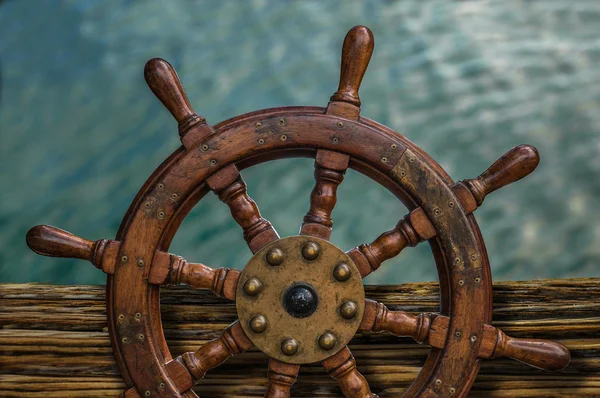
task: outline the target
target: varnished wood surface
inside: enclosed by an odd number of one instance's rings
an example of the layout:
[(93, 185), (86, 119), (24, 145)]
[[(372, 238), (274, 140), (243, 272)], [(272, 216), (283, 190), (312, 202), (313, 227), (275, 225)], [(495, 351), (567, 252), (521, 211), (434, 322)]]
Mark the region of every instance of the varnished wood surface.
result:
[[(0, 285), (0, 390), (5, 397), (48, 397), (115, 396), (126, 390), (113, 357), (107, 329), (103, 286), (53, 286), (37, 284)], [(559, 373), (544, 372), (508, 359), (485, 360), (469, 397), (539, 397), (566, 396), (575, 397), (600, 395), (600, 278), (496, 283), (494, 287), (494, 325), (514, 337), (551, 339), (565, 344), (572, 354), (571, 364)], [(219, 336), (223, 329), (236, 319), (234, 303), (218, 298), (206, 290), (192, 290), (188, 288), (163, 289), (161, 297), (163, 322), (169, 346), (174, 356), (197, 349), (206, 342)], [(395, 397), (406, 388), (415, 377), (429, 349), (415, 343), (410, 338), (397, 338), (384, 334), (361, 334), (349, 346), (357, 361), (358, 370), (367, 378), (373, 392), (383, 397)], [(263, 396), (267, 385), (267, 358), (254, 349), (229, 360), (221, 367), (211, 370), (195, 389), (201, 397)], [(402, 310), (410, 313), (435, 312), (438, 306), (438, 292), (435, 284), (422, 283), (397, 286), (367, 287), (367, 296), (385, 304), (392, 310)], [(320, 365), (302, 367), (291, 396), (340, 397), (339, 388)]]

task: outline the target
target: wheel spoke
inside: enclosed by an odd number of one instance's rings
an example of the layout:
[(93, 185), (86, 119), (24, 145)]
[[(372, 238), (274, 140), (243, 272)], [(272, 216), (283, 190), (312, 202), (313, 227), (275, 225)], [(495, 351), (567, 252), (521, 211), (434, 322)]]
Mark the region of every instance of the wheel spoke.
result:
[(345, 172), (348, 166), (349, 156), (344, 154), (339, 153), (326, 150), (318, 150), (315, 159), (315, 185), (311, 193), (310, 200), (310, 209), (304, 218), (300, 233), (304, 235), (311, 235), (328, 240), (330, 236), (333, 223), (331, 216), (332, 211), (337, 201), (336, 194), (338, 185), (343, 181)]
[(194, 352), (187, 352), (167, 363), (166, 368), (169, 375), (178, 387), (180, 392), (187, 391), (196, 383), (205, 376), (207, 371), (219, 366), (231, 357), (238, 355), (250, 349), (253, 345), (244, 332), (238, 321), (237, 321), (225, 329), (220, 337), (208, 342)]
[[(499, 329), (487, 324), (484, 327), (482, 335), (464, 336), (457, 334), (455, 338), (468, 338), (473, 345), (481, 338), (478, 356), (484, 358), (509, 357), (533, 367), (551, 371), (563, 370), (570, 363), (570, 352), (561, 344), (547, 340), (511, 338)], [(397, 336), (411, 337), (419, 343), (424, 343), (440, 349), (445, 347), (449, 326), (450, 318), (443, 315), (422, 313), (418, 315), (411, 315), (401, 311), (391, 311), (383, 304), (367, 299), (362, 322), (359, 329), (369, 331), (386, 331)]]
[(275, 359), (271, 358), (269, 362), (269, 369), (268, 374), (269, 382), (267, 390), (265, 394), (265, 398), (286, 398), (290, 397), (290, 392), (292, 385), (296, 382), (300, 366), (300, 365), (284, 363)]
[(347, 346), (335, 354), (321, 362), (322, 364), (332, 378), (338, 381), (343, 394), (347, 398), (377, 398), (378, 396), (372, 393), (367, 381), (364, 377), (356, 368), (356, 362)]
[(380, 267), (383, 262), (398, 255), (405, 247), (409, 246), (413, 247), (422, 241), (430, 239), (436, 235), (435, 229), (421, 208), (417, 208), (412, 211), (399, 222), (393, 230), (383, 233), (370, 244), (363, 244), (347, 252), (358, 268), (363, 278)]
[(150, 283), (161, 285), (165, 284), (170, 285), (186, 284), (195, 288), (203, 288), (208, 289), (218, 296), (226, 298), (231, 300), (235, 300), (237, 286), (240, 274), (240, 271), (227, 268), (220, 268), (214, 269), (206, 265), (199, 263), (190, 263), (181, 257), (161, 251), (155, 253), (148, 279)]
[(271, 223), (262, 217), (257, 205), (248, 195), (246, 185), (237, 169), (233, 164), (217, 172), (207, 179), (207, 184), (218, 196), (220, 200), (227, 204), (230, 208), (232, 216), (237, 223), (243, 228), (244, 234), (244, 238), (248, 244), (252, 252), (255, 253), (265, 245), (274, 240), (279, 239), (278, 235)]

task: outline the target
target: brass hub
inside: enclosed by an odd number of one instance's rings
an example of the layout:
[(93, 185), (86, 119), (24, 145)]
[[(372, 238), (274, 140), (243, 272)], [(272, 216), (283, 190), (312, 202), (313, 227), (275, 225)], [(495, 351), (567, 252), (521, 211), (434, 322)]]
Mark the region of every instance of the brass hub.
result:
[[(362, 319), (364, 308), (364, 290), (361, 277), (354, 263), (344, 252), (329, 242), (315, 237), (302, 235), (280, 239), (265, 246), (253, 256), (241, 274), (237, 288), (236, 305), (240, 323), (251, 340), (261, 351), (274, 358), (287, 363), (300, 364), (318, 362), (334, 354), (346, 345), (355, 334)], [(260, 289), (249, 289), (248, 286), (260, 286)]]

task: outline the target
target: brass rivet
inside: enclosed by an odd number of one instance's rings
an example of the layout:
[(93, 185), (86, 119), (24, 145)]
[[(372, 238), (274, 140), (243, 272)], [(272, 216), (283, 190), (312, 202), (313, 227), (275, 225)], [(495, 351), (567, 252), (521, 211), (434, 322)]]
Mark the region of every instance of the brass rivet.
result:
[(339, 143), (339, 139), (337, 137), (333, 137), (332, 140), (332, 141), (334, 144), (338, 144)]
[(480, 283), (481, 280), (478, 276), (476, 279), (475, 277), (475, 282), (478, 283)]
[(142, 318), (141, 317), (141, 312), (140, 314), (139, 312), (135, 314), (135, 318), (138, 319)]
[(279, 124), (280, 125), (285, 125), (285, 119), (281, 118), (281, 120), (280, 118), (278, 122)]
[(438, 386), (440, 386), (442, 383), (441, 379), (436, 379), (435, 384)]
[(262, 127), (262, 123), (261, 122), (257, 122), (255, 126), (258, 128)]
[(246, 281), (243, 286), (244, 293), (250, 296), (255, 296), (259, 294), (263, 289), (263, 285), (259, 280), (255, 278), (251, 278)]
[(122, 340), (123, 343), (127, 344), (129, 341), (130, 340), (126, 337), (123, 337)]
[(451, 395), (455, 394), (456, 390), (455, 388), (451, 387), (449, 390), (449, 391)]
[(138, 340), (143, 341), (145, 338), (144, 334), (141, 334), (141, 333), (137, 335)]
[(274, 248), (270, 250), (269, 250), (266, 255), (266, 260), (269, 265), (274, 266), (278, 266), (282, 264), (284, 260), (284, 254), (282, 250), (278, 248)]
[(137, 266), (139, 267), (143, 267), (144, 265), (144, 261), (143, 259), (139, 259), (137, 262)]
[(448, 205), (450, 208), (454, 208), (455, 204), (454, 202), (450, 201), (449, 203), (448, 201)]
[(259, 145), (263, 145), (265, 142), (266, 141), (262, 138), (260, 138), (259, 140), (258, 138), (258, 143)]
[(350, 278), (351, 274), (351, 270), (349, 266), (345, 263), (341, 263), (336, 266), (333, 271), (334, 278), (338, 281), (342, 282), (346, 281)]
[(405, 177), (406, 176), (406, 172), (403, 170), (400, 171), (400, 176), (403, 177)]
[(296, 354), (298, 350), (298, 343), (295, 339), (291, 338), (287, 338), (282, 341), (281, 345), (281, 349), (282, 353), (288, 356), (292, 356)]
[(332, 333), (326, 332), (319, 337), (318, 342), (319, 346), (324, 350), (328, 351), (334, 348), (337, 342), (336, 338)]
[(470, 256), (471, 260), (474, 261), (477, 259), (476, 254), (475, 256), (474, 254)]
[(434, 211), (434, 215), (438, 216), (441, 215), (442, 211), (438, 208), (437, 207)]
[(458, 283), (459, 286), (463, 286), (464, 285), (464, 281), (463, 280), (459, 280)]
[(383, 163), (387, 163), (388, 159), (388, 158), (384, 156), (384, 157), (381, 158), (381, 162)]
[(157, 186), (158, 189), (162, 189), (164, 188), (164, 184), (163, 183), (159, 183)]
[(204, 151), (206, 151), (210, 148), (209, 147), (207, 144), (203, 144), (201, 148), (203, 152)]
[(344, 124), (342, 123), (344, 122), (339, 121), (338, 123), (337, 121), (337, 126), (338, 128), (342, 128)]
[(178, 198), (178, 194), (176, 193), (172, 193), (171, 196), (172, 199), (176, 199)]
[(166, 385), (164, 382), (162, 382), (159, 384), (159, 388), (164, 389)]
[(319, 247), (316, 243), (312, 242), (308, 242), (303, 245), (303, 246), (301, 250), (302, 255), (306, 260), (311, 261), (315, 260), (319, 255)]
[(415, 158), (409, 158), (409, 162), (412, 163), (416, 162), (415, 161)]
[(461, 261), (460, 258), (455, 258), (454, 263), (456, 264), (460, 264)]
[(158, 212), (158, 217), (159, 219), (163, 219), (165, 215), (164, 210), (163, 212), (162, 210)]
[(461, 332), (460, 331), (456, 331), (455, 334), (456, 337), (461, 337)]
[(145, 208), (150, 208), (151, 205), (150, 202), (147, 202), (144, 204)]
[(128, 261), (128, 257), (125, 255), (124, 254), (121, 258), (122, 263), (123, 262), (127, 262)]
[(210, 162), (211, 165), (213, 166), (217, 164), (217, 160), (215, 159), (211, 159)]
[(122, 314), (121, 313), (118, 317), (118, 319), (122, 321), (123, 320), (125, 319), (125, 316)]
[(478, 338), (474, 335), (470, 337), (472, 338), (470, 339), (472, 343), (473, 342), (474, 343), (477, 339)]
[(351, 301), (348, 301), (343, 303), (340, 307), (340, 313), (343, 318), (347, 319), (351, 319), (355, 317), (357, 313), (358, 309), (357, 304)]
[(148, 390), (146, 390), (144, 394), (144, 395), (148, 397), (151, 396), (151, 392)]
[(287, 135), (283, 134), (283, 136), (282, 134), (280, 138), (282, 141), (286, 141), (287, 139)]
[(251, 330), (256, 333), (261, 333), (265, 331), (267, 327), (267, 321), (265, 317), (261, 315), (259, 315), (252, 317), (251, 320), (250, 319), (249, 324)]
[(391, 144), (391, 149), (396, 149), (397, 147), (397, 145), (395, 144)]

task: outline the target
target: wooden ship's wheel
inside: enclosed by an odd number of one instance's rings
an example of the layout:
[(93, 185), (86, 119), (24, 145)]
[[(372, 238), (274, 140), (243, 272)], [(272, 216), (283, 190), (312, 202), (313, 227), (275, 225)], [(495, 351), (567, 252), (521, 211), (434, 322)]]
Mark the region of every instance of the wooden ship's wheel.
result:
[[(479, 177), (455, 183), (435, 161), (404, 136), (360, 115), (359, 86), (373, 51), (374, 39), (369, 29), (359, 25), (348, 32), (343, 45), (340, 84), (327, 107), (286, 107), (262, 110), (242, 115), (211, 127), (204, 118), (193, 111), (173, 67), (161, 58), (148, 61), (143, 75), (153, 92), (177, 120), (182, 145), (156, 170), (139, 191), (124, 218), (115, 240), (88, 241), (51, 226), (36, 226), (27, 233), (27, 245), (41, 255), (86, 259), (107, 274), (108, 323), (114, 354), (128, 388), (123, 397), (195, 397), (192, 387), (211, 369), (255, 346), (270, 357), (266, 397), (288, 397), (302, 364), (320, 362), (338, 383), (345, 397), (375, 397), (346, 345), (357, 331), (386, 332), (432, 346), (423, 368), (404, 395), (410, 397), (466, 396), (478, 372), (480, 359), (507, 356), (538, 368), (554, 371), (562, 369), (571, 361), (568, 349), (551, 341), (510, 338), (492, 324), (492, 280), (485, 246), (473, 214), (486, 195), (533, 172), (539, 161), (538, 151), (527, 144), (512, 148)], [(263, 162), (290, 157), (315, 157), (315, 186), (310, 197), (310, 207), (297, 236), (281, 238), (247, 193), (240, 171)], [(409, 210), (393, 230), (383, 233), (373, 241), (345, 252), (329, 242), (333, 224), (330, 215), (336, 203), (336, 191), (348, 167), (363, 173), (395, 194)], [(214, 268), (167, 253), (173, 236), (188, 213), (210, 190), (228, 205), (253, 255), (244, 270)], [(235, 301), (239, 320), (230, 325), (220, 337), (193, 351), (172, 359), (162, 329), (159, 299), (160, 286), (176, 284), (209, 289), (215, 294)], [(440, 284), (440, 313), (415, 315), (387, 309), (385, 305), (365, 298), (362, 279), (402, 250), (427, 240), (432, 248)]]

